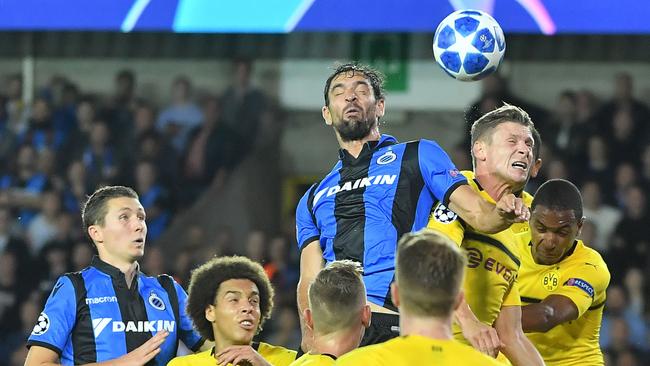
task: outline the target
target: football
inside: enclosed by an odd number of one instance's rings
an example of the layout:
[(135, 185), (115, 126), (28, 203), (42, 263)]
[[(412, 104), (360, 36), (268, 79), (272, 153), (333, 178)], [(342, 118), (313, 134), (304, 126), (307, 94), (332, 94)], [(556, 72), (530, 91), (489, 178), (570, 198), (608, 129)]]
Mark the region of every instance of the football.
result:
[(433, 44), (433, 52), (436, 61), (447, 74), (458, 80), (465, 81), (472, 81), (479, 80), (496, 71), (503, 58), (506, 46), (503, 32), (500, 26), (494, 18), (485, 12), (477, 10), (458, 10), (447, 16), (438, 26), (434, 35)]

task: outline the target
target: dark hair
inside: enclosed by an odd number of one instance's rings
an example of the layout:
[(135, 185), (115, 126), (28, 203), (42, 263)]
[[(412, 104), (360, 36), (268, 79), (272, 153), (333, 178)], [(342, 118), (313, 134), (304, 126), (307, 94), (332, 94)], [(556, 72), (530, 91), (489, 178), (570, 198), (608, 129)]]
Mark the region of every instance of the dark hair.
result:
[(347, 73), (352, 76), (356, 73), (360, 73), (370, 82), (374, 95), (377, 100), (384, 99), (385, 95), (384, 86), (384, 75), (380, 72), (368, 66), (354, 62), (355, 63), (345, 63), (338, 66), (336, 68), (326, 81), (324, 89), (324, 95), (325, 105), (329, 107), (329, 90), (333, 79), (340, 74)]
[(514, 122), (530, 128), (534, 141), (534, 145), (533, 154), (536, 159), (539, 155), (539, 150), (541, 147), (541, 137), (536, 130), (533, 122), (526, 111), (516, 106), (505, 103), (504, 105), (496, 109), (485, 114), (473, 123), (471, 129), (471, 146), (473, 146), (475, 142), (485, 137), (487, 133), (492, 131), (496, 127), (501, 124), (507, 122)]
[(186, 310), (193, 322), (195, 329), (205, 338), (214, 341), (213, 329), (210, 321), (205, 318), (205, 311), (207, 307), (215, 302), (215, 297), (222, 282), (234, 279), (247, 279), (255, 283), (259, 291), (261, 316), (259, 325), (260, 329), (266, 319), (270, 318), (273, 305), (273, 296), (274, 292), (268, 277), (260, 264), (242, 256), (231, 256), (214, 258), (192, 271), (188, 292)]
[(405, 234), (398, 242), (395, 277), (399, 290), (399, 297), (401, 305), (408, 313), (418, 316), (433, 317), (447, 317), (451, 314), (463, 281), (465, 270), (466, 258), (456, 244), (439, 232), (427, 229), (423, 229), (417, 232)]
[(89, 226), (94, 225), (98, 225), (103, 226), (106, 214), (107, 214), (107, 202), (114, 198), (127, 197), (137, 199), (139, 199), (138, 194), (131, 188), (123, 186), (106, 186), (98, 189), (90, 195), (88, 199), (84, 204), (82, 210), (82, 218), (84, 230), (87, 233)]
[(531, 205), (531, 211), (534, 211), (537, 205), (541, 205), (550, 209), (557, 210), (573, 210), (578, 221), (583, 215), (583, 206), (581, 194), (577, 187), (572, 183), (563, 179), (552, 179), (541, 185), (536, 192)]

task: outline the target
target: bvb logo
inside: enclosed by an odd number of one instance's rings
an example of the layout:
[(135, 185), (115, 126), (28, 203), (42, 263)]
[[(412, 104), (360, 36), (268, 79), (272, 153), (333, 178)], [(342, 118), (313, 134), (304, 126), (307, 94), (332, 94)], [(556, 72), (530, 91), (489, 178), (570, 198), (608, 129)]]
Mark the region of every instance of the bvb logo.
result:
[(555, 270), (550, 270), (546, 272), (545, 272), (542, 278), (542, 284), (545, 289), (549, 291), (555, 291), (557, 288), (559, 284), (559, 273)]

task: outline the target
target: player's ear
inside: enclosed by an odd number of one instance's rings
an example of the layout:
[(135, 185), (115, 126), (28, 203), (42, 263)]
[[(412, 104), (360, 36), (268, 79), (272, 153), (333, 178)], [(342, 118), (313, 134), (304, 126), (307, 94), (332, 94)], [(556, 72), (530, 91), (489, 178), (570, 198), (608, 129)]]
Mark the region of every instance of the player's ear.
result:
[(376, 109), (375, 113), (377, 118), (380, 118), (384, 116), (385, 110), (385, 99), (381, 98), (383, 99), (379, 99), (376, 103)]
[(361, 320), (365, 328), (368, 328), (371, 324), (371, 320), (372, 314), (371, 310), (370, 305), (366, 304), (362, 309)]
[(478, 141), (475, 141), (472, 147), (472, 153), (475, 159), (476, 160), (485, 161), (486, 159), (487, 154), (485, 150), (486, 150), (486, 143), (480, 140), (476, 140)]
[(323, 106), (322, 109), (322, 116), (325, 121), (326, 124), (328, 125), (332, 125), (332, 120), (330, 112), (328, 106)]
[(213, 305), (211, 304), (207, 306), (205, 310), (205, 319), (212, 323), (215, 322), (216, 319), (215, 312), (216, 307)]
[(396, 282), (392, 282), (390, 290), (391, 290), (391, 296), (393, 303), (396, 307), (399, 307), (400, 306), (400, 302), (399, 295), (398, 286)]
[(540, 158), (538, 158), (533, 164), (530, 171), (530, 176), (533, 178), (535, 178), (538, 174), (541, 168), (542, 164), (542, 159)]
[(578, 237), (581, 235), (581, 231), (583, 226), (586, 219), (586, 217), (584, 216), (580, 218), (577, 223), (577, 232), (576, 236)]
[(92, 240), (93, 242), (98, 243), (103, 243), (103, 233), (101, 229), (98, 225), (90, 225), (87, 230), (89, 236)]
[(313, 331), (314, 327), (313, 326), (313, 315), (310, 309), (311, 308), (307, 308), (303, 310), (303, 316), (305, 321), (305, 325), (311, 330)]

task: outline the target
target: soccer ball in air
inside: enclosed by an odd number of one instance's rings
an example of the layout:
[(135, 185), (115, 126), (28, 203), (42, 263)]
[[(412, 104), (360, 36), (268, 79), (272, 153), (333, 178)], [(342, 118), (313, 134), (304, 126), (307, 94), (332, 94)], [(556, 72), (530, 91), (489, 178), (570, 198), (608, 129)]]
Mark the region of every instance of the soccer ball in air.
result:
[(502, 29), (493, 17), (486, 13), (478, 10), (458, 10), (447, 16), (439, 25), (436, 30), (433, 41), (433, 50), (435, 59), (445, 72), (457, 80), (468, 81), (479, 80), (489, 75), (495, 71), (503, 58), (505, 50), (505, 39)]

